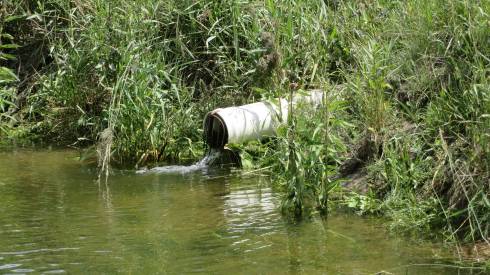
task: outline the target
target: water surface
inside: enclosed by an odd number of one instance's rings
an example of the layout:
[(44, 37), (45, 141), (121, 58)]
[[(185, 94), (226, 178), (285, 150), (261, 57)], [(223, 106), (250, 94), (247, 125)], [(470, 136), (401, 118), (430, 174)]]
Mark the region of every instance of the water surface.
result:
[(26, 149), (0, 152), (0, 273), (128, 273), (145, 274), (152, 273), (277, 274), (370, 274), (381, 272), (388, 274), (466, 274), (468, 270), (451, 267), (449, 263), (454, 254), (436, 243), (408, 240), (387, 234), (380, 220), (343, 214), (332, 214), (326, 219), (316, 218), (293, 225), (284, 220), (278, 211), (279, 197), (271, 188), (267, 178), (220, 171), (199, 170), (185, 174), (174, 173), (166, 174), (158, 173), (138, 174), (133, 171), (116, 171), (106, 184), (95, 184), (95, 169), (76, 160), (77, 151), (35, 151)]

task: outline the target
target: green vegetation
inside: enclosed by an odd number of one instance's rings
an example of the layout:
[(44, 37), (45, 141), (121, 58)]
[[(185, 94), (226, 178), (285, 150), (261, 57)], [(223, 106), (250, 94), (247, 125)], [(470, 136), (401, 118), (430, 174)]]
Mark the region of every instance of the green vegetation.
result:
[[(287, 125), (270, 142), (251, 144), (241, 149), (275, 172), (275, 181), (285, 190), (284, 211), (300, 217), (313, 208), (325, 211), (329, 202), (343, 203), (364, 213), (379, 213), (391, 218), (393, 227), (399, 230), (443, 233), (448, 241), (489, 242), (490, 226), (490, 0), (328, 1), (284, 0), (279, 1), (233, 0), (211, 1), (122, 1), (3, 0), (0, 10), (1, 60), (0, 83), (0, 134), (3, 140), (26, 139), (85, 147), (95, 145), (100, 138), (99, 153), (107, 160), (141, 165), (149, 161), (193, 159), (201, 156), (205, 149), (201, 139), (203, 115), (213, 108), (292, 94), (313, 88), (324, 89), (327, 99), (322, 109), (313, 114), (299, 108), (290, 113)], [(361, 184), (347, 184), (352, 192), (340, 187), (354, 177), (361, 177)]]

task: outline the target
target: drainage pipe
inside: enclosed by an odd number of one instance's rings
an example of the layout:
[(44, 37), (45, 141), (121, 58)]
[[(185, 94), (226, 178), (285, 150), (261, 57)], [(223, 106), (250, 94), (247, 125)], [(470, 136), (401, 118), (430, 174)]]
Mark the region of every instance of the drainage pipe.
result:
[[(215, 109), (207, 114), (204, 120), (204, 139), (211, 148), (223, 148), (226, 144), (233, 143), (242, 143), (260, 139), (266, 136), (275, 136), (276, 130), (280, 124), (287, 121), (288, 113), (288, 101), (283, 98), (270, 101), (259, 102), (241, 106)], [(323, 91), (317, 90), (313, 90), (303, 94), (299, 94), (293, 97), (293, 106), (303, 102), (315, 107), (322, 104), (323, 96)]]

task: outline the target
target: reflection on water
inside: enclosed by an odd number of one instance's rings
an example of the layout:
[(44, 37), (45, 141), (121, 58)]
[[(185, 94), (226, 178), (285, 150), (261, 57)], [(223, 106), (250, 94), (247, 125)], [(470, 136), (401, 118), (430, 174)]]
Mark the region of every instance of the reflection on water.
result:
[(95, 184), (95, 170), (83, 166), (74, 159), (76, 153), (68, 151), (60, 152), (13, 151), (0, 154), (0, 273), (59, 273), (63, 272), (76, 273), (198, 273), (263, 273), (274, 274), (295, 273), (314, 274), (320, 273), (367, 274), (384, 271), (396, 274), (419, 274), (464, 273), (469, 271), (443, 265), (453, 254), (431, 243), (409, 241), (387, 235), (377, 220), (345, 215), (333, 215), (325, 220), (318, 217), (293, 225), (283, 220), (278, 210), (278, 198), (264, 177), (244, 178), (239, 175), (225, 176), (218, 171), (182, 174), (151, 174), (137, 175), (132, 172), (111, 176), (106, 184)]

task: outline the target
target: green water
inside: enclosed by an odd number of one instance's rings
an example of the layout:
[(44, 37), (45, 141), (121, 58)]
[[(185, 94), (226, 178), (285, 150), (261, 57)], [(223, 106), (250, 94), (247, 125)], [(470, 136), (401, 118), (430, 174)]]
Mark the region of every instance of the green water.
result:
[(156, 273), (267, 274), (369, 274), (384, 271), (394, 274), (465, 274), (467, 270), (447, 266), (453, 254), (439, 245), (420, 241), (412, 241), (388, 235), (380, 220), (336, 213), (325, 219), (315, 217), (311, 220), (294, 225), (284, 220), (278, 211), (279, 199), (266, 178), (235, 173), (198, 171), (191, 174), (148, 174), (138, 175), (131, 171), (117, 172), (109, 178), (108, 184), (97, 185), (94, 181), (95, 173), (94, 167), (80, 164), (75, 151), (41, 151), (15, 150), (0, 153), (0, 273), (117, 273), (152, 274)]

